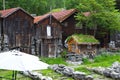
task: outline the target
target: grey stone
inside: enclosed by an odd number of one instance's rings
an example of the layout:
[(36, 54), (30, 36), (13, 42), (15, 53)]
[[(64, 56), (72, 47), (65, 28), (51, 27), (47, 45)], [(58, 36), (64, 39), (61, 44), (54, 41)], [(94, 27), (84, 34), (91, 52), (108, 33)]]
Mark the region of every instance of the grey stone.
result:
[(113, 63), (111, 67), (105, 68), (100, 67), (96, 68), (94, 68), (90, 69), (94, 72), (101, 74), (105, 75), (104, 76), (112, 78), (116, 80), (120, 80), (120, 63), (117, 61)]
[(93, 80), (94, 79), (92, 75), (89, 75), (85, 77), (85, 80)]
[(85, 78), (86, 74), (84, 72), (80, 72), (76, 71), (73, 73), (73, 78), (76, 80), (85, 80)]
[(113, 72), (110, 73), (110, 76), (114, 79), (120, 79), (119, 74), (120, 76), (120, 73), (117, 73), (113, 71)]

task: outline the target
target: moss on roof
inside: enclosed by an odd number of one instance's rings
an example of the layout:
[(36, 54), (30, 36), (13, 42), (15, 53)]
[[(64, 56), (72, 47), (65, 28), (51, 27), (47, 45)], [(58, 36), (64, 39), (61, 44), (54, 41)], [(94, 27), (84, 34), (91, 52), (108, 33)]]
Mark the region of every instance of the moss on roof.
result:
[(67, 41), (71, 38), (73, 38), (77, 43), (82, 44), (90, 44), (88, 43), (93, 44), (99, 44), (99, 41), (98, 40), (93, 37), (95, 36), (88, 35), (78, 34), (74, 34), (70, 36), (66, 39)]
[(63, 8), (56, 8), (58, 9), (54, 9), (50, 12), (58, 12), (64, 10)]

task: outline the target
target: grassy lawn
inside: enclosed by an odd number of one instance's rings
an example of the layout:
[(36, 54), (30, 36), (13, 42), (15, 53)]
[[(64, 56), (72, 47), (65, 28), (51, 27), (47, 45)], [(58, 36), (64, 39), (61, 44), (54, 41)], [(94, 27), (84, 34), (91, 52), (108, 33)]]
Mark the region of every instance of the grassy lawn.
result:
[(93, 61), (88, 60), (90, 59), (85, 59), (83, 60), (83, 64), (76, 68), (74, 69), (76, 70), (86, 72), (88, 74), (92, 73), (85, 68), (90, 67), (88, 68), (92, 67), (90, 68), (95, 67), (100, 67), (98, 66), (104, 67), (108, 67), (112, 65), (113, 63), (113, 62), (117, 61), (120, 62), (120, 54), (103, 54), (96, 56), (93, 60)]
[[(14, 71), (4, 70), (0, 70), (0, 80), (12, 80), (12, 72)], [(18, 71), (17, 76), (17, 80), (33, 80), (29, 78), (29, 77), (21, 75), (21, 73), (20, 75)]]
[[(83, 61), (84, 63), (80, 65), (77, 65), (76, 69), (75, 67), (75, 70), (84, 72), (88, 74), (90, 74), (92, 73), (85, 68), (90, 67), (96, 67), (100, 66), (103, 67), (107, 67), (111, 66), (113, 62), (118, 61), (120, 62), (120, 54), (114, 53), (116, 54), (102, 54), (97, 56), (91, 61), (88, 59), (83, 59)], [(57, 73), (50, 69), (45, 69), (47, 70), (43, 70), (37, 71), (43, 74), (44, 76), (48, 76), (52, 78), (54, 79), (52, 80), (73, 80), (73, 79), (69, 77), (65, 77), (64, 75)], [(70, 65), (65, 62), (65, 59), (64, 59), (60, 57), (56, 58), (40, 58), (41, 60), (51, 65), (54, 64), (63, 64), (67, 66), (72, 66), (74, 65)], [(10, 80), (12, 77), (12, 71), (2, 70), (0, 70), (0, 76), (3, 77), (7, 78), (5, 79), (3, 80)], [(33, 80), (29, 78), (18, 73), (17, 78), (19, 80)], [(1, 80), (3, 79), (0, 78), (0, 79)]]

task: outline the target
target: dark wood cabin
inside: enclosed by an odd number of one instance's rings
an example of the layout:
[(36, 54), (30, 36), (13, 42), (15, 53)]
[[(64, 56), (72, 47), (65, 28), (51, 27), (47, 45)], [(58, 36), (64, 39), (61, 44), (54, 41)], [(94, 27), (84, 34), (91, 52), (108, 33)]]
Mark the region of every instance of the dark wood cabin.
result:
[(22, 8), (16, 7), (18, 8), (13, 8), (4, 10), (0, 10), (1, 17), (0, 21), (1, 25), (0, 30), (2, 36), (1, 39), (1, 44), (2, 42), (1, 50), (6, 51), (4, 50), (19, 49), (21, 51), (28, 53), (32, 52), (30, 51), (31, 49), (31, 42), (32, 30), (34, 23), (33, 25), (34, 19), (34, 18), (24, 10)]
[[(84, 25), (86, 24), (84, 23), (80, 26), (76, 25), (77, 21), (78, 22), (75, 18), (75, 17), (78, 12), (76, 9), (72, 9), (68, 10), (64, 10), (57, 12), (53, 12), (52, 14), (62, 25), (62, 41), (64, 45), (64, 42), (68, 36), (73, 35), (71, 34), (77, 33), (82, 34), (80, 33), (85, 34), (94, 35), (94, 30), (95, 32), (94, 28), (88, 28)], [(109, 36), (108, 31), (106, 31), (103, 29), (97, 29), (97, 34), (96, 32), (95, 38), (99, 40), (100, 42), (100, 46), (103, 47), (107, 47), (108, 45), (109, 40)], [(84, 12), (83, 15), (87, 17), (88, 16), (90, 15), (90, 12)], [(102, 32), (106, 33), (104, 35), (99, 33), (104, 33)]]
[(100, 42), (93, 37), (94, 36), (79, 34), (72, 34), (74, 35), (70, 36), (66, 39), (66, 43), (68, 48), (68, 51), (73, 53), (80, 54), (96, 54), (97, 52), (98, 47), (97, 47), (99, 43)]
[[(87, 32), (85, 26), (81, 25), (83, 26), (78, 26), (76, 25), (78, 21), (75, 19), (75, 17), (78, 12), (76, 9), (72, 9), (68, 10), (64, 10), (57, 12), (53, 12), (52, 14), (62, 25), (62, 41), (64, 45), (64, 42), (68, 36), (69, 36), (73, 34), (78, 33), (87, 34), (85, 33), (93, 34), (93, 30), (89, 30), (89, 32)], [(86, 16), (87, 16), (90, 14), (87, 12), (83, 14)]]
[(34, 21), (36, 30), (35, 33), (36, 31), (36, 38), (35, 36), (36, 42), (36, 54), (40, 56), (49, 57), (56, 57), (60, 51), (61, 50), (62, 42), (61, 43), (62, 37), (62, 30), (61, 25), (52, 15), (48, 14), (45, 15), (41, 16), (39, 16), (35, 17)]

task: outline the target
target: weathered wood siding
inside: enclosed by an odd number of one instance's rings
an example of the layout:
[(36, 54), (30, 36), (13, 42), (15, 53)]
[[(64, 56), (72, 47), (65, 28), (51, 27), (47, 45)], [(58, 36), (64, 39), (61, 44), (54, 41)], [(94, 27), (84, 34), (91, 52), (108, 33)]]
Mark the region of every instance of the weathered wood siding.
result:
[(88, 34), (93, 35), (94, 34), (94, 30), (92, 29), (87, 29), (85, 26), (85, 25), (78, 26), (75, 24), (79, 21), (75, 20), (75, 17), (76, 13), (73, 14), (61, 23), (62, 24), (62, 28), (63, 34), (62, 33), (63, 39), (62, 37), (62, 42), (64, 45), (64, 42), (68, 36), (69, 36), (76, 33)]
[(97, 52), (97, 44), (90, 44), (92, 45), (86, 44), (79, 44), (75, 41), (74, 40), (72, 37), (67, 43), (68, 45), (68, 51), (71, 52), (78, 54), (96, 54)]
[(24, 12), (20, 9), (21, 10), (19, 10), (15, 12), (11, 15), (4, 19), (3, 26), (4, 38), (4, 42), (7, 43), (8, 43), (8, 45), (9, 49), (18, 48), (22, 51), (29, 53), (30, 53), (31, 37), (32, 33), (31, 30), (32, 32), (33, 22), (33, 18), (26, 13)]
[[(58, 53), (59, 46), (61, 46), (62, 34), (62, 28), (59, 22), (51, 16), (51, 18), (50, 20), (50, 16), (45, 19), (41, 21), (37, 24), (35, 24), (36, 30), (36, 54), (40, 56), (51, 57), (56, 57)], [(51, 28), (51, 36), (47, 36), (47, 28), (48, 24)]]

